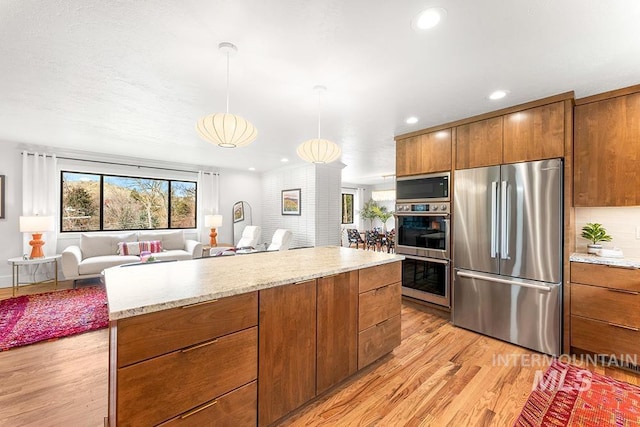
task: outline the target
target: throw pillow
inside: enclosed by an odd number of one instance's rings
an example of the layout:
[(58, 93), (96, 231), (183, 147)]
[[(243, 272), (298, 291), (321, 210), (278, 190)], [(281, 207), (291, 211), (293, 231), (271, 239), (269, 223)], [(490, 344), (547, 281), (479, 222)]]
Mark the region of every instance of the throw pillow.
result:
[(133, 255), (140, 255), (140, 247), (139, 242), (119, 242), (118, 245), (118, 251), (117, 253), (122, 256)]
[(162, 252), (163, 248), (162, 246), (162, 242), (158, 240), (154, 240), (152, 241), (143, 241), (139, 242), (140, 251), (142, 252), (144, 251), (152, 253), (157, 253)]

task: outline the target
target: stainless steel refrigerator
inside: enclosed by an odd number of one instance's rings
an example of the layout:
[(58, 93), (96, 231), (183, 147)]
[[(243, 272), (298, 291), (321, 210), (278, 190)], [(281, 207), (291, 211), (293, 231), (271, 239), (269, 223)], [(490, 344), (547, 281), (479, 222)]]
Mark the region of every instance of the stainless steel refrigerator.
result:
[(465, 328), (548, 354), (557, 355), (561, 353), (562, 246), (563, 242), (562, 178), (563, 174), (562, 159), (547, 160), (454, 171), (454, 210), (453, 214), (454, 270), (452, 318), (455, 325)]

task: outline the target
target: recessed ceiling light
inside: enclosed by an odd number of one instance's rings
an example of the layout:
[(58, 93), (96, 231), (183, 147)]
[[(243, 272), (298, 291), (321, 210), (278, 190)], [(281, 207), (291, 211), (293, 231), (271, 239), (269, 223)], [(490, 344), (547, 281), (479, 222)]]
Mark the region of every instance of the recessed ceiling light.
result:
[(255, 171), (256, 170), (255, 167), (249, 167), (248, 170), (251, 171)]
[(418, 118), (414, 116), (410, 117), (409, 117), (404, 121), (408, 124), (414, 124), (418, 122)]
[(494, 100), (502, 99), (503, 98), (507, 95), (508, 91), (504, 90), (496, 90), (489, 95), (489, 99)]
[(285, 163), (289, 161), (289, 159), (287, 158), (283, 158), (282, 157), (281, 162)]
[(446, 17), (447, 13), (445, 9), (440, 7), (431, 7), (417, 14), (411, 21), (411, 25), (414, 30), (425, 30), (430, 29), (434, 27), (440, 23)]

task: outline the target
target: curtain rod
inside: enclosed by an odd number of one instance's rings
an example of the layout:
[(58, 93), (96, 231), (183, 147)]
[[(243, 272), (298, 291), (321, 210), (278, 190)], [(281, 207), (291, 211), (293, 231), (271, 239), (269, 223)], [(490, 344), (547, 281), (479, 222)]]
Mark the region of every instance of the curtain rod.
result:
[[(177, 172), (198, 173), (198, 171), (169, 168), (164, 167), (148, 166), (135, 165), (131, 164), (105, 161), (96, 160), (92, 160), (62, 156), (55, 156), (59, 159), (88, 162), (121, 166), (127, 166), (139, 168), (144, 168), (160, 170), (173, 171)], [(204, 171), (202, 172), (218, 176), (220, 174), (216, 172)], [(22, 154), (26, 154), (28, 156), (34, 156), (34, 153), (26, 152), (22, 152)]]

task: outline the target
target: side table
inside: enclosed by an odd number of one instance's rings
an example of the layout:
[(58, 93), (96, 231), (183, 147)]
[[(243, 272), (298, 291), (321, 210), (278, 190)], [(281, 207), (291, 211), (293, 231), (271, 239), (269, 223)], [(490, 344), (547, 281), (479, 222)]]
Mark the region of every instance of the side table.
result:
[(217, 245), (213, 247), (209, 244), (203, 245), (203, 252), (202, 257), (207, 257), (211, 256), (211, 249), (215, 248), (219, 248), (223, 249), (228, 248), (233, 248), (234, 246), (233, 244), (225, 243), (218, 243)]
[(19, 273), (19, 266), (36, 265), (52, 263), (54, 264), (54, 278), (36, 282), (26, 282), (23, 284), (33, 284), (46, 283), (52, 281), (54, 282), (54, 289), (57, 290), (58, 280), (58, 263), (62, 256), (58, 254), (51, 256), (47, 256), (42, 258), (30, 259), (25, 259), (22, 257), (17, 257), (8, 259), (8, 264), (12, 265), (12, 290), (13, 296), (15, 296), (20, 284)]

